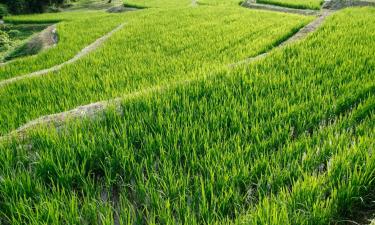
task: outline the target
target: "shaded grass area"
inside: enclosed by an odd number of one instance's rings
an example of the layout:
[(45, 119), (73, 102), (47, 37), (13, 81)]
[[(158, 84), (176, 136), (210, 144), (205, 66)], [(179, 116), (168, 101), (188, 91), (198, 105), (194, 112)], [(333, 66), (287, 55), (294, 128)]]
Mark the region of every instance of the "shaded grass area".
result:
[(147, 95), (123, 100), (121, 115), (109, 109), (102, 120), (73, 122), (58, 131), (44, 127), (30, 132), (26, 140), (13, 140), (0, 146), (0, 210), (3, 223), (29, 223), (110, 224), (117, 220), (125, 224), (138, 223), (157, 224), (231, 224), (326, 224), (349, 218), (374, 200), (375, 158), (373, 154), (375, 123), (375, 95), (373, 46), (375, 42), (370, 29), (365, 31), (361, 26), (374, 27), (374, 8), (345, 9), (330, 17), (325, 25), (305, 41), (275, 52), (265, 59), (247, 67), (239, 68), (232, 72), (220, 71), (216, 76), (172, 89), (158, 95)]
[(4, 61), (4, 58), (8, 58), (6, 57), (13, 52), (20, 46), (21, 46), (26, 43), (29, 38), (35, 34), (42, 31), (44, 29), (49, 25), (47, 24), (8, 24), (8, 23), (1, 27), (1, 31), (3, 31), (8, 35), (9, 39), (9, 43), (5, 47), (4, 45), (0, 47), (0, 60)]
[(258, 3), (268, 4), (275, 5), (292, 8), (303, 9), (316, 9), (316, 10), (320, 9), (320, 8), (324, 1), (322, 0), (257, 0)]
[(248, 57), (257, 55), (273, 47), (294, 33), (301, 27), (310, 21), (311, 17), (252, 11), (240, 8), (218, 7), (200, 7), (192, 9), (158, 10), (148, 10), (141, 14), (125, 14), (127, 19), (128, 23), (122, 30), (118, 32), (99, 49), (76, 63), (65, 67), (61, 71), (52, 73), (41, 78), (25, 80), (5, 86), (0, 89), (0, 120), (5, 122), (0, 124), (0, 133), (4, 134), (18, 127), (31, 120), (47, 114), (57, 113), (89, 103), (121, 96), (139, 90), (143, 90), (156, 85), (163, 85), (167, 86), (172, 82), (196, 78), (215, 71), (232, 63)]
[(70, 6), (64, 9), (65, 11), (68, 10), (85, 10), (83, 11), (90, 10), (105, 10), (111, 7), (117, 6), (123, 4), (123, 1), (121, 0), (113, 0), (110, 2), (107, 0), (79, 0), (75, 2), (72, 2)]
[(59, 41), (55, 47), (42, 52), (36, 56), (26, 57), (22, 58), (4, 66), (0, 66), (0, 80), (7, 79), (16, 76), (24, 75), (36, 71), (48, 68), (66, 61), (70, 59), (82, 49), (110, 31), (125, 21), (121, 15), (110, 14), (102, 12), (94, 12), (86, 11), (83, 16), (81, 12), (72, 12), (49, 14), (34, 15), (10, 17), (6, 18), (6, 22), (19, 23), (57, 23), (57, 30)]

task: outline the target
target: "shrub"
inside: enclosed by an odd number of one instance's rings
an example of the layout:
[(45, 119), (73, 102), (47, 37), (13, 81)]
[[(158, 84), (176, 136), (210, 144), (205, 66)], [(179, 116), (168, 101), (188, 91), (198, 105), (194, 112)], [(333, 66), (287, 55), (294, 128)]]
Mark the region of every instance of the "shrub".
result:
[(9, 30), (8, 33), (9, 36), (13, 38), (14, 37), (16, 37), (22, 34), (21, 33), (19, 30)]
[(10, 47), (11, 43), (12, 43), (10, 38), (8, 34), (5, 32), (1, 30), (0, 31), (0, 49), (6, 49)]
[(16, 14), (35, 13), (41, 13), (45, 11), (49, 6), (59, 7), (64, 4), (67, 0), (0, 0), (0, 4), (6, 5), (9, 10), (12, 14)]

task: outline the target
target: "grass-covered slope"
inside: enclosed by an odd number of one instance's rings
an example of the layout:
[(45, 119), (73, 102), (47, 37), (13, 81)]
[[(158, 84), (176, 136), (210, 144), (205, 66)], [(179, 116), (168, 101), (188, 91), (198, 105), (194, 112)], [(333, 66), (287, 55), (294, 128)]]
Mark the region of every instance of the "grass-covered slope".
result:
[(3, 223), (19, 223), (110, 224), (118, 220), (123, 224), (141, 223), (182, 224), (244, 223), (253, 224), (324, 224), (353, 217), (357, 209), (369, 206), (374, 199), (375, 158), (372, 152), (375, 141), (375, 106), (374, 61), (372, 47), (375, 43), (371, 28), (365, 31), (362, 27), (374, 27), (374, 8), (346, 9), (329, 18), (324, 27), (305, 41), (277, 52), (252, 66), (241, 68), (229, 73), (223, 72), (214, 77), (153, 95), (147, 95), (124, 100), (122, 116), (108, 111), (105, 120), (74, 122), (57, 132), (53, 129), (39, 129), (32, 132), (24, 141), (14, 140), (0, 146), (0, 212)]
[(218, 6), (222, 6), (233, 5), (231, 6), (240, 5), (243, 1), (241, 0), (197, 0), (197, 3), (200, 5), (207, 5)]
[(245, 58), (256, 55), (271, 48), (289, 36), (302, 26), (310, 21), (309, 17), (254, 11), (240, 8), (200, 7), (192, 9), (179, 9), (166, 11), (150, 10), (140, 14), (125, 14), (127, 25), (96, 51), (74, 64), (67, 66), (60, 71), (39, 78), (20, 81), (0, 88), (0, 122), (0, 134), (4, 134), (35, 118), (45, 115), (63, 111), (88, 103), (116, 97), (152, 86), (185, 79), (190, 79), (211, 73), (218, 68)]
[(257, 0), (258, 3), (261, 3), (275, 5), (293, 8), (306, 9), (320, 9), (321, 6), (323, 2), (323, 0)]
[(140, 8), (179, 8), (188, 7), (192, 5), (192, 0), (124, 0), (125, 7), (126, 6)]
[[(0, 44), (0, 62), (6, 61), (10, 54), (11, 55), (21, 46), (30, 40), (31, 37), (35, 34), (39, 32), (40, 32), (48, 26), (45, 24), (15, 24), (17, 25), (11, 24), (5, 24), (1, 26), (0, 35), (2, 35), (2, 40)], [(5, 34), (5, 38), (4, 40), (4, 36)]]
[(0, 66), (0, 80), (2, 80), (17, 76), (24, 75), (36, 71), (49, 68), (55, 65), (60, 64), (70, 59), (82, 49), (110, 31), (125, 21), (119, 14), (110, 14), (102, 12), (87, 12), (81, 13), (73, 12), (65, 13), (45, 14), (9, 17), (5, 19), (7, 22), (16, 23), (58, 23), (57, 27), (58, 39), (58, 44), (54, 47), (42, 52), (35, 56), (24, 57), (4, 66)]

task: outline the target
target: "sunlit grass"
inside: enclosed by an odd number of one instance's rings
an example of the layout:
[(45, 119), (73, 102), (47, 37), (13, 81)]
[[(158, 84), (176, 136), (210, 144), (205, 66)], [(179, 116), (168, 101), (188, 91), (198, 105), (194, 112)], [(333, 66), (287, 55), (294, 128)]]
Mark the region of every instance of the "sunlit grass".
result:
[[(375, 93), (373, 47), (375, 42), (371, 27), (375, 25), (374, 8), (346, 9), (330, 17), (323, 27), (303, 41), (275, 52), (266, 58), (252, 65), (230, 71), (223, 70), (208, 78), (153, 94), (123, 99), (121, 114), (109, 109), (101, 120), (70, 121), (59, 130), (41, 127), (29, 132), (24, 140), (16, 139), (0, 144), (0, 223), (27, 224), (112, 224), (118, 219), (123, 224), (326, 224), (354, 217), (360, 208), (373, 207), (375, 160), (373, 153), (375, 141)], [(127, 37), (125, 30), (103, 48), (109, 50), (120, 37)], [(156, 46), (164, 46), (161, 40)]]
[(293, 8), (306, 9), (320, 9), (321, 5), (323, 4), (323, 0), (257, 0), (258, 3), (261, 3), (275, 5)]
[[(48, 114), (64, 111), (88, 103), (121, 96), (137, 90), (146, 89), (155, 85), (161, 85), (168, 86), (169, 82), (191, 79), (210, 74), (230, 64), (248, 57), (255, 56), (271, 48), (287, 38), (313, 18), (309, 17), (254, 11), (240, 8), (220, 7), (199, 7), (194, 9), (156, 10), (150, 10), (140, 14), (124, 14), (126, 26), (112, 37), (96, 51), (72, 65), (67, 66), (60, 71), (39, 78), (20, 81), (0, 88), (0, 120), (5, 122), (0, 123), (0, 134), (4, 134), (35, 118)], [(14, 70), (23, 70), (21, 66)]]
[(82, 49), (93, 42), (98, 38), (104, 35), (125, 21), (121, 15), (115, 14), (110, 14), (102, 12), (93, 13), (89, 11), (77, 13), (73, 12), (65, 13), (47, 14), (20, 16), (6, 18), (6, 21), (14, 23), (57, 23), (58, 44), (54, 47), (42, 52), (35, 56), (31, 56), (18, 59), (11, 63), (4, 66), (0, 66), (0, 80), (2, 80), (17, 76), (24, 75), (36, 71), (52, 67), (53, 66), (64, 62), (70, 59)]

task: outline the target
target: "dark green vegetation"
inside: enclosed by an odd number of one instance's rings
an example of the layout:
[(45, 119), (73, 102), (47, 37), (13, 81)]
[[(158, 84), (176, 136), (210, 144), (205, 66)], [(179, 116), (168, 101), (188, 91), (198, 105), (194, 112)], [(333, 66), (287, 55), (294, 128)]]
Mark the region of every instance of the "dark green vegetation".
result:
[(8, 11), (13, 14), (35, 13), (39, 13), (43, 12), (49, 7), (59, 7), (63, 5), (68, 2), (70, 1), (68, 0), (0, 0), (0, 4), (6, 6), (7, 10)]
[[(359, 211), (374, 209), (375, 133), (375, 59), (373, 55), (375, 20), (373, 8), (345, 9), (329, 17), (323, 27), (303, 41), (276, 51), (266, 58), (251, 65), (230, 71), (217, 68), (195, 70), (195, 76), (211, 75), (189, 84), (163, 90), (157, 93), (124, 98), (121, 116), (108, 109), (103, 120), (72, 121), (58, 131), (51, 128), (39, 128), (30, 132), (24, 140), (16, 139), (2, 143), (0, 151), (0, 223), (8, 224), (113, 224), (116, 220), (123, 224), (241, 224), (326, 224), (356, 218)], [(165, 63), (159, 56), (172, 55), (177, 48), (184, 65), (191, 61), (184, 59), (183, 49), (169, 39), (164, 40), (175, 32), (179, 40), (194, 28), (186, 25), (181, 18), (191, 17), (200, 31), (206, 31), (196, 21), (196, 15), (199, 11), (180, 13), (176, 20), (182, 29), (172, 29), (171, 17), (165, 12), (165, 23), (160, 27), (143, 24), (143, 30), (154, 29), (161, 35), (150, 40), (154, 45), (153, 53), (160, 61), (143, 61), (147, 68), (159, 75), (165, 73), (156, 69)], [(133, 38), (129, 43), (139, 42), (148, 47), (147, 41), (139, 30), (129, 24), (128, 29), (118, 34), (99, 51), (76, 65), (78, 73), (80, 64), (100, 65), (115, 44)], [(32, 100), (39, 100), (41, 91), (31, 86), (48, 81), (61, 82), (54, 75), (4, 88), (1, 100), (8, 93), (22, 95), (12, 90), (31, 88), (39, 93)], [(89, 76), (76, 77), (86, 82), (86, 88), (97, 91), (90, 83), (101, 83), (103, 88), (110, 80), (101, 79), (107, 74), (103, 71)], [(121, 65), (140, 66), (126, 58), (118, 58), (110, 72), (115, 74), (116, 69), (123, 71)], [(217, 63), (209, 51), (201, 62)], [(189, 54), (198, 59), (203, 53), (196, 47)], [(139, 82), (137, 88), (147, 88), (156, 82)], [(223, 62), (228, 63), (237, 57), (223, 56)], [(61, 74), (59, 79), (72, 81), (67, 75)], [(206, 35), (195, 35), (197, 43)], [(121, 56), (136, 47), (123, 49)], [(236, 56), (239, 47), (229, 52)], [(52, 83), (46, 83), (40, 87), (49, 88)], [(133, 76), (129, 83), (142, 78)], [(249, 37), (241, 39), (241, 44), (245, 44)], [(145, 53), (138, 45), (140, 57)], [(112, 90), (117, 84), (109, 83)], [(144, 79), (156, 79), (151, 75)], [(13, 121), (11, 117), (1, 120)], [(169, 56), (165, 61), (175, 59)], [(215, 42), (209, 42), (210, 48)]]
[(140, 8), (171, 8), (186, 7), (191, 5), (191, 0), (125, 0), (124, 2), (126, 6)]
[[(125, 27), (117, 33), (97, 51), (84, 58), (77, 63), (67, 66), (58, 72), (51, 73), (41, 79), (27, 79), (0, 88), (0, 121), (4, 121), (0, 126), (0, 134), (5, 134), (31, 120), (41, 116), (68, 110), (88, 103), (112, 98), (149, 88), (156, 85), (165, 85), (178, 81), (200, 77), (211, 74), (227, 65), (251, 56), (257, 55), (271, 48), (287, 38), (299, 28), (309, 22), (312, 18), (302, 16), (253, 11), (244, 8), (198, 7), (168, 10), (148, 10), (144, 12), (139, 11), (125, 14), (116, 14), (123, 17), (105, 17), (109, 24), (126, 22)], [(65, 56), (65, 50), (70, 54), (71, 49), (58, 46), (34, 58), (28, 58), (18, 64), (0, 67), (0, 75), (9, 76), (8, 71), (22, 75), (24, 70), (37, 67), (46, 67), (42, 63), (33, 65), (46, 57), (45, 64), (49, 65)], [(95, 22), (91, 31), (85, 22), (86, 32), (94, 33), (95, 29), (99, 29)], [(19, 67), (21, 63), (27, 63), (28, 67)], [(77, 43), (61, 41), (70, 45)]]
[(45, 29), (49, 25), (43, 24), (5, 24), (2, 28), (0, 32), (0, 60), (5, 59), (14, 58), (15, 53), (32, 35)]
[(39, 54), (35, 57), (29, 57), (18, 60), (4, 66), (0, 67), (0, 80), (8, 79), (15, 76), (24, 75), (39, 70), (45, 69), (64, 62), (70, 59), (82, 49), (113, 29), (123, 22), (124, 22), (124, 18), (117, 14), (107, 14), (103, 12), (85, 12), (83, 16), (81, 12), (67, 12), (69, 13), (49, 14), (41, 14), (30, 16), (7, 17), (6, 21), (16, 24), (19, 23), (30, 23), (34, 24), (41, 23), (54, 23), (59, 22), (57, 25), (57, 29), (59, 42), (56, 46)]

